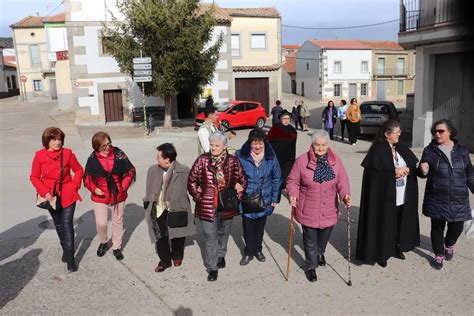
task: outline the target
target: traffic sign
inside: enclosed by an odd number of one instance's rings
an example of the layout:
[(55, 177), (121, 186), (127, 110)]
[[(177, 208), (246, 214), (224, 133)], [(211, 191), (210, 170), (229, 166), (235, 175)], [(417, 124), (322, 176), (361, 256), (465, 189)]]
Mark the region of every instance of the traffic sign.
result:
[(133, 67), (134, 70), (147, 70), (152, 69), (152, 65), (150, 64), (134, 64)]
[(152, 77), (150, 76), (147, 76), (143, 77), (134, 77), (134, 81), (137, 82), (150, 82), (152, 81)]
[(152, 74), (152, 70), (136, 70), (133, 72), (133, 76), (137, 77), (138, 76), (151, 76)]
[(133, 63), (136, 64), (144, 64), (151, 63), (151, 57), (141, 57), (139, 58), (133, 58)]
[(20, 81), (24, 83), (27, 81), (27, 76), (23, 75), (20, 76)]

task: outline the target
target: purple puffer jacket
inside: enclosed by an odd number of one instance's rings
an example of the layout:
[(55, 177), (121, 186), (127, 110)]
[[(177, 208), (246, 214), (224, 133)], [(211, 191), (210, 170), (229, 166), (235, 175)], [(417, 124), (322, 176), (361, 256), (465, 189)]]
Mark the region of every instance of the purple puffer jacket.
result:
[[(188, 179), (188, 190), (196, 204), (195, 207), (195, 216), (202, 220), (213, 222), (215, 218), (215, 202), (216, 204), (215, 197), (216, 185), (214, 173), (211, 169), (211, 160), (209, 152), (198, 157), (192, 167)], [(224, 164), (224, 168), (226, 184), (226, 188), (234, 188), (237, 182), (245, 189), (247, 184), (247, 179), (238, 158), (232, 155), (228, 154)], [(239, 208), (234, 211), (223, 212), (223, 220), (229, 219), (235, 216), (239, 215)], [(238, 195), (240, 200), (242, 193)]]
[(339, 214), (338, 209), (338, 194), (341, 201), (345, 195), (350, 195), (350, 186), (347, 174), (340, 158), (328, 147), (328, 160), (335, 174), (335, 179), (321, 183), (317, 183), (313, 179), (316, 166), (316, 158), (312, 148), (308, 152), (299, 156), (296, 160), (288, 177), (287, 182), (288, 195), (297, 197), (297, 206), (295, 209), (295, 219), (302, 225), (314, 228), (325, 228), (333, 226), (337, 223)]

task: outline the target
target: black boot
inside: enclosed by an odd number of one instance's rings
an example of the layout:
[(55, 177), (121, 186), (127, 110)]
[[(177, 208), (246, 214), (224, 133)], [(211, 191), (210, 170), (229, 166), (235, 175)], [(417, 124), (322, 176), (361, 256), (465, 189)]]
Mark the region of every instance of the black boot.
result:
[(75, 262), (74, 253), (74, 249), (65, 249), (64, 254), (65, 259), (67, 266), (67, 270), (71, 272), (73, 272), (77, 271), (77, 267)]

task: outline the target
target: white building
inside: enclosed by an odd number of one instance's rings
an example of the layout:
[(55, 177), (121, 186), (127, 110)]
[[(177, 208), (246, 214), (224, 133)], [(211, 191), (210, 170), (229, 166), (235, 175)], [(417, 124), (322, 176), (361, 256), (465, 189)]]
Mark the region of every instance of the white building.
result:
[(339, 99), (344, 98), (348, 99), (354, 97), (364, 100), (370, 96), (370, 85), (371, 75), (370, 73), (372, 60), (370, 48), (359, 41), (343, 40), (307, 40), (296, 53), (296, 76), (297, 94), (317, 100)]

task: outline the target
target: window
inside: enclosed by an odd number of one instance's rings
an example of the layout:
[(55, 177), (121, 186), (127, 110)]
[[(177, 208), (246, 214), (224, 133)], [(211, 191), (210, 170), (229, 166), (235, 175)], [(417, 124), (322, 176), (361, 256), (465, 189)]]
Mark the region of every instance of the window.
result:
[(266, 41), (266, 34), (262, 33), (253, 33), (252, 35), (251, 33), (250, 44), (250, 48), (253, 49), (266, 49), (267, 44)]
[(7, 79), (7, 88), (10, 89), (12, 88), (11, 84), (11, 80), (10, 77), (6, 77)]
[(385, 58), (378, 58), (377, 63), (377, 74), (379, 75), (383, 75), (385, 72)]
[(307, 63), (307, 64), (306, 67), (307, 65), (307, 70), (309, 70), (309, 63)]
[(340, 97), (341, 95), (341, 84), (335, 84), (334, 87), (334, 97)]
[(34, 91), (43, 91), (43, 87), (42, 82), (41, 80), (33, 80)]
[(397, 95), (403, 95), (404, 93), (404, 81), (402, 80), (398, 80), (397, 83)]
[(106, 55), (110, 55), (110, 50), (107, 46), (108, 42), (110, 39), (110, 37), (103, 37), (102, 36), (101, 41), (102, 54)]
[(41, 47), (37, 44), (34, 45), (30, 45), (31, 63), (32, 66), (41, 66), (41, 61), (40, 48)]
[(248, 103), (246, 104), (246, 108), (247, 112), (249, 110), (253, 110), (257, 109), (258, 105), (259, 104), (253, 103)]
[(360, 92), (361, 96), (367, 96), (367, 90), (368, 84), (366, 83), (362, 83), (360, 87)]
[(342, 62), (340, 61), (334, 61), (334, 65), (333, 72), (336, 73), (342, 73)]
[(397, 63), (397, 74), (399, 75), (403, 75), (405, 72), (405, 58), (398, 58)]
[(245, 103), (241, 103), (236, 105), (232, 108), (232, 111), (241, 112), (245, 111)]
[(14, 75), (11, 76), (12, 84), (13, 89), (17, 89), (17, 83), (16, 76)]
[(240, 38), (240, 34), (232, 34), (231, 37), (231, 43), (232, 57), (240, 57), (241, 55), (241, 50), (240, 52), (241, 47)]
[(367, 73), (368, 71), (368, 61), (361, 61), (361, 73)]

